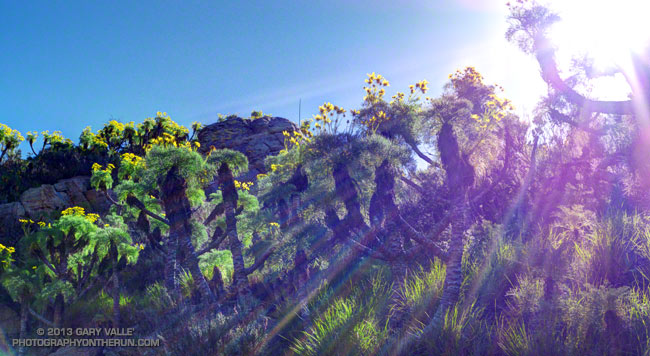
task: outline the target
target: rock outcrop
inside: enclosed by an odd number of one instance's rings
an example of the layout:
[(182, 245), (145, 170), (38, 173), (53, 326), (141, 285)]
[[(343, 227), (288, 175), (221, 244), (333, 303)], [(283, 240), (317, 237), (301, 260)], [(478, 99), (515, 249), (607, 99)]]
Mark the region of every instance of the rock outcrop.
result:
[(90, 178), (86, 176), (80, 176), (61, 180), (53, 185), (46, 184), (30, 189), (22, 193), (18, 202), (0, 204), (0, 239), (7, 242), (19, 236), (21, 232), (21, 225), (18, 219), (31, 219), (35, 221), (47, 221), (57, 212), (69, 207), (76, 206), (84, 207), (89, 212), (95, 212), (99, 213), (107, 211), (110, 205), (103, 193), (95, 191), (90, 185)]
[(284, 147), (285, 138), (281, 132), (285, 131), (292, 132), (298, 129), (297, 125), (286, 119), (278, 117), (270, 117), (266, 116), (258, 119), (230, 118), (226, 120), (205, 126), (198, 134), (198, 138), (201, 145), (201, 153), (207, 153), (212, 145), (218, 149), (227, 148), (239, 151), (247, 156), (249, 163), (249, 172), (239, 179), (247, 181), (254, 181), (257, 174), (266, 173), (266, 169), (264, 165), (264, 159), (268, 156), (278, 154)]

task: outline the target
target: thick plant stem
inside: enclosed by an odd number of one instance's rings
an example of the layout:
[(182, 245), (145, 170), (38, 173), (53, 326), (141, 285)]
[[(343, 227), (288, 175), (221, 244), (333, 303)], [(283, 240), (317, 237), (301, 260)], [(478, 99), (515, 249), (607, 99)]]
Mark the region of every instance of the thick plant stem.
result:
[(215, 297), (210, 288), (202, 272), (199, 267), (198, 262), (198, 257), (195, 250), (188, 233), (186, 233), (184, 239), (185, 240), (183, 246), (185, 250), (185, 254), (187, 257), (187, 264), (192, 275), (198, 287), (202, 297), (204, 301), (207, 301), (211, 303), (216, 301)]
[(112, 281), (113, 287), (113, 327), (115, 328), (119, 328), (120, 320), (120, 307), (119, 303), (120, 299), (120, 288), (118, 275), (116, 266), (113, 269)]
[[(20, 332), (19, 337), (22, 341), (26, 338), (27, 334), (27, 328), (29, 311), (29, 307), (27, 301), (23, 300), (21, 304), (20, 321)], [(19, 346), (18, 351), (18, 355), (21, 356), (25, 355), (25, 346)]]
[(170, 225), (170, 229), (168, 245), (168, 256), (166, 268), (166, 276), (168, 287), (172, 289), (174, 297), (178, 296), (178, 282), (176, 278), (177, 262), (177, 251), (182, 238), (184, 252), (187, 257), (190, 271), (195, 282), (198, 286), (203, 299), (211, 302), (215, 300), (214, 296), (210, 290), (206, 281), (198, 266), (198, 261), (190, 238), (191, 234), (191, 228), (189, 222), (191, 214), (191, 208), (186, 193), (187, 182), (179, 175), (177, 167), (173, 167), (167, 174), (161, 186), (163, 194), (162, 198), (166, 216)]
[(220, 167), (218, 172), (220, 189), (221, 189), (225, 208), (226, 226), (226, 233), (228, 237), (230, 250), (232, 255), (234, 272), (233, 279), (233, 286), (239, 295), (243, 295), (248, 294), (250, 290), (242, 252), (242, 245), (238, 237), (236, 211), (238, 199), (238, 194), (235, 187), (233, 174), (227, 163), (223, 163)]
[(464, 244), (464, 236), (466, 225), (466, 214), (467, 210), (466, 203), (466, 198), (455, 205), (452, 217), (452, 234), (448, 252), (449, 256), (447, 264), (446, 275), (443, 292), (439, 305), (429, 326), (439, 325), (444, 318), (445, 314), (457, 303), (463, 278), (462, 273), (462, 263)]
[(171, 295), (176, 299), (179, 297), (179, 285), (177, 277), (178, 268), (176, 259), (178, 243), (178, 238), (174, 234), (170, 233), (166, 243), (165, 270), (164, 272), (165, 276), (166, 286)]

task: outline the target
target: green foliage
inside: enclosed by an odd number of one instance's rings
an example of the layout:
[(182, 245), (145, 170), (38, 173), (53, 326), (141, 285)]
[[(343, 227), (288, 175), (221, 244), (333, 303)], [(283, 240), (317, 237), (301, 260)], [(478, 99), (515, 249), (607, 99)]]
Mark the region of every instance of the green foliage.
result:
[(432, 304), (439, 299), (442, 294), (443, 286), (446, 274), (446, 267), (439, 259), (435, 259), (426, 271), (421, 265), (419, 270), (415, 273), (411, 274), (399, 291), (400, 296), (399, 300), (404, 302), (404, 305), (396, 305), (392, 308), (400, 308), (409, 311), (413, 311), (413, 314), (419, 314), (415, 311), (423, 311), (431, 307)]
[(173, 298), (169, 294), (165, 286), (160, 283), (156, 282), (146, 287), (146, 290), (142, 300), (143, 307), (149, 308), (152, 312), (156, 314), (164, 312), (169, 310), (173, 308), (176, 304)]
[(226, 285), (232, 283), (232, 276), (234, 271), (231, 252), (228, 250), (213, 250), (200, 256), (199, 266), (206, 278), (211, 279), (213, 278), (212, 273), (215, 266), (218, 267), (222, 274), (222, 279)]
[(21, 142), (24, 141), (24, 138), (19, 131), (12, 129), (6, 125), (0, 123), (0, 164), (7, 154), (10, 156), (15, 154), (15, 151)]
[(493, 353), (490, 341), (492, 334), (491, 328), (482, 319), (482, 310), (472, 303), (466, 309), (460, 305), (456, 305), (452, 308), (448, 309), (444, 316), (441, 326), (422, 336), (423, 344), (419, 346), (424, 349), (424, 354), (447, 355), (480, 355)]
[(314, 302), (310, 304), (310, 309), (318, 314), (313, 320), (312, 326), (299, 337), (292, 341), (291, 350), (300, 355), (317, 355), (346, 353), (353, 354), (377, 353), (389, 335), (388, 325), (379, 323), (380, 312), (386, 302), (385, 298), (390, 288), (380, 273), (365, 281), (359, 286), (353, 289), (350, 296), (337, 298), (333, 296), (329, 288), (322, 289)]
[(255, 111), (255, 110), (251, 112), (250, 119), (253, 120), (259, 119), (264, 117), (268, 117), (271, 115), (265, 114), (260, 110), (261, 111)]
[(234, 176), (244, 173), (248, 168), (248, 160), (245, 155), (237, 151), (229, 149), (222, 149), (218, 150), (211, 151), (208, 157), (208, 163), (215, 165), (216, 169), (222, 164), (227, 163), (232, 172)]
[(145, 163), (147, 168), (143, 173), (141, 179), (146, 186), (156, 186), (159, 179), (167, 174), (172, 167), (176, 167), (180, 176), (188, 183), (188, 192), (194, 190), (200, 189), (201, 184), (200, 179), (205, 179), (206, 175), (205, 168), (205, 161), (198, 152), (179, 147), (154, 145), (145, 157)]

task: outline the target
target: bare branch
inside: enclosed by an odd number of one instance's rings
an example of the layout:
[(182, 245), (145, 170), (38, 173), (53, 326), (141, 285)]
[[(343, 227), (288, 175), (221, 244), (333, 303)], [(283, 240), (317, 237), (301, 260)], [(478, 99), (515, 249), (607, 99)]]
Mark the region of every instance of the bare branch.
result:
[(412, 187), (416, 189), (418, 192), (423, 193), (425, 192), (424, 188), (423, 188), (419, 185), (406, 177), (402, 176), (401, 175), (400, 179), (407, 184)]
[(208, 224), (218, 216), (224, 213), (225, 211), (225, 204), (226, 203), (222, 202), (216, 206), (204, 221), (204, 225)]
[(30, 307), (28, 307), (28, 312), (29, 310), (30, 314), (43, 323), (50, 327), (55, 327), (56, 325), (52, 322), (48, 320), (44, 317), (36, 312)]
[(245, 274), (248, 275), (250, 274), (259, 268), (264, 266), (265, 262), (274, 251), (276, 247), (271, 247), (266, 251), (264, 255), (263, 255), (258, 259), (256, 259), (255, 263), (251, 266), (247, 268), (245, 268)]
[[(421, 233), (414, 228), (400, 215), (398, 217), (398, 221), (403, 227), (402, 231), (406, 234), (407, 237), (415, 241), (429, 249), (433, 250), (434, 254), (438, 256), (441, 260), (446, 261), (448, 256), (448, 254), (444, 251), (434, 242), (421, 236)], [(443, 229), (441, 232), (445, 230)]]
[(353, 239), (348, 239), (353, 243), (352, 247), (353, 247), (361, 252), (369, 253), (369, 257), (378, 259), (386, 261), (389, 261), (389, 257), (388, 259), (384, 254), (379, 251), (374, 250), (360, 243)]
[(626, 115), (634, 114), (634, 108), (631, 100), (625, 101), (600, 101), (588, 99), (574, 90), (560, 77), (557, 64), (555, 60), (555, 51), (550, 44), (548, 39), (541, 35), (536, 37), (535, 41), (536, 57), (540, 65), (543, 79), (557, 91), (562, 94), (571, 102), (590, 112), (597, 112), (609, 114)]
[[(160, 221), (168, 225), (170, 225), (170, 224), (169, 220), (158, 215), (147, 209), (143, 203), (136, 197), (135, 196), (130, 194), (127, 198), (126, 202), (130, 206), (135, 207), (139, 209), (143, 212), (151, 217)], [(114, 203), (117, 204), (119, 203)]]
[[(227, 236), (227, 233), (221, 229), (222, 228), (217, 227), (213, 235), (213, 240), (209, 245), (197, 252), (197, 256), (199, 256), (219, 247), (222, 242), (224, 241)], [(217, 240), (217, 235), (221, 234), (219, 235), (221, 235)]]

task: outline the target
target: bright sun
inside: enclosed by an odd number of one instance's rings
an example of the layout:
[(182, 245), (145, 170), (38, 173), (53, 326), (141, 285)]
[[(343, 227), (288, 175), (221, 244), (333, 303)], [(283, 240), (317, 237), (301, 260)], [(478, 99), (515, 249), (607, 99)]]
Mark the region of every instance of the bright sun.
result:
[[(596, 67), (602, 69), (614, 66), (618, 66), (624, 70), (629, 67), (631, 53), (639, 53), (646, 49), (650, 41), (650, 31), (647, 25), (650, 12), (650, 2), (643, 0), (619, 0), (615, 1), (595, 0), (553, 0), (550, 5), (561, 17), (561, 21), (553, 26), (550, 35), (551, 39), (558, 47), (557, 57), (560, 68), (568, 68), (573, 56), (587, 55), (593, 58)], [(624, 99), (630, 90), (622, 75), (617, 78), (613, 77), (599, 79), (600, 83), (594, 85), (592, 94), (603, 99)]]

